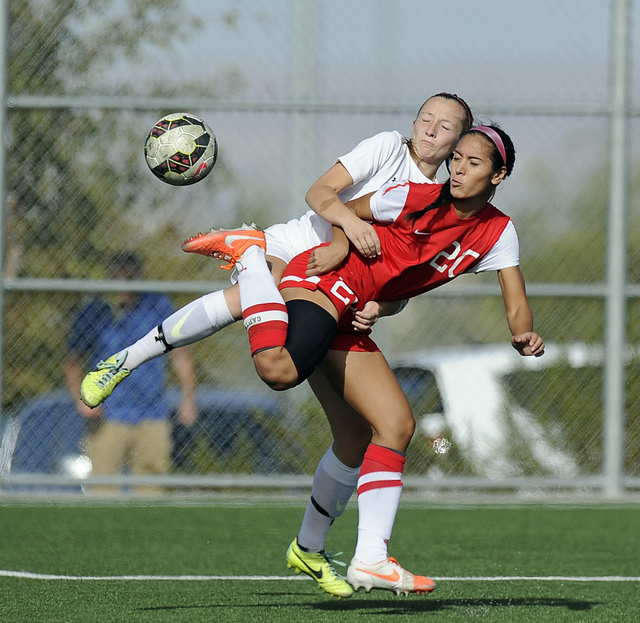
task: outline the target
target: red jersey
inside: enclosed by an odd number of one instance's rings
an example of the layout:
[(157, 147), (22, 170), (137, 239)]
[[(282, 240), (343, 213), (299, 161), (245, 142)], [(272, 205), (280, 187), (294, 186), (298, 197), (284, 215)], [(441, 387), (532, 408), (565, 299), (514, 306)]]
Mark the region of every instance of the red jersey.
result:
[(478, 261), (492, 249), (509, 223), (510, 218), (490, 204), (475, 216), (465, 219), (459, 218), (450, 202), (437, 209), (428, 211), (414, 223), (405, 218), (407, 214), (430, 205), (439, 195), (441, 185), (406, 183), (389, 186), (371, 199), (394, 204), (405, 196), (404, 205), (395, 220), (391, 224), (372, 223), (381, 241), (382, 255), (372, 259), (363, 258), (359, 253), (352, 252), (338, 272), (342, 277), (356, 292), (360, 301), (378, 300), (394, 301), (410, 298), (440, 286), (473, 267)]
[[(382, 255), (372, 259), (365, 258), (353, 249), (338, 270), (317, 277), (307, 278), (305, 272), (309, 253), (302, 254), (289, 263), (280, 287), (305, 287), (309, 289), (320, 289), (329, 296), (342, 314), (349, 305), (357, 301), (359, 309), (368, 301), (395, 301), (407, 299), (441, 286), (462, 273), (469, 271), (490, 252), (510, 222), (510, 218), (490, 204), (472, 218), (459, 219), (450, 201), (437, 209), (429, 210), (414, 222), (404, 218), (410, 213), (430, 205), (439, 195), (442, 185), (406, 182), (388, 186), (371, 197), (372, 212), (396, 217), (389, 223), (372, 223), (381, 241)], [(350, 301), (347, 289), (354, 293)]]

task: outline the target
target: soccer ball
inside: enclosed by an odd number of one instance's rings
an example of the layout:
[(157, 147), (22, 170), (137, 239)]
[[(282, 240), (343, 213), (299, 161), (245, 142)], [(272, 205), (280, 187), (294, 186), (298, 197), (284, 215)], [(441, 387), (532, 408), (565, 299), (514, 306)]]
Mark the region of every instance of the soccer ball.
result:
[(165, 116), (155, 123), (147, 136), (144, 149), (146, 162), (151, 172), (164, 182), (178, 187), (196, 183), (208, 175), (216, 162), (218, 150), (216, 138), (210, 127), (201, 119), (189, 113), (174, 113)]

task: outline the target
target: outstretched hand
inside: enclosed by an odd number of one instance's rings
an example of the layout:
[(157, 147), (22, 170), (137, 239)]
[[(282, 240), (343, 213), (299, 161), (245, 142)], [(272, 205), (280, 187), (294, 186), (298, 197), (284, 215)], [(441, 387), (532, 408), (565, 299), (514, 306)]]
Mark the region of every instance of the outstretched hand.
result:
[(543, 355), (545, 347), (543, 339), (536, 332), (526, 332), (521, 334), (513, 336), (511, 340), (511, 345), (523, 356), (534, 356), (538, 357)]

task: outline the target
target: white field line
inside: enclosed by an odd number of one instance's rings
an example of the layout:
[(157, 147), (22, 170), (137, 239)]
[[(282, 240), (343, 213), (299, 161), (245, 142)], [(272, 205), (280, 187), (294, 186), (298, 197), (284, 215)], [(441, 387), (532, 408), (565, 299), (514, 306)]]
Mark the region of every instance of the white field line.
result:
[[(0, 577), (7, 577), (40, 580), (95, 581), (287, 581), (310, 580), (306, 575), (270, 576), (226, 576), (204, 575), (182, 575), (176, 576), (154, 575), (91, 576), (83, 576), (43, 574), (22, 571), (0, 570)], [(484, 582), (516, 581), (573, 582), (640, 582), (640, 576), (449, 576), (447, 577), (432, 577), (437, 581), (448, 581), (465, 582), (469, 581)]]

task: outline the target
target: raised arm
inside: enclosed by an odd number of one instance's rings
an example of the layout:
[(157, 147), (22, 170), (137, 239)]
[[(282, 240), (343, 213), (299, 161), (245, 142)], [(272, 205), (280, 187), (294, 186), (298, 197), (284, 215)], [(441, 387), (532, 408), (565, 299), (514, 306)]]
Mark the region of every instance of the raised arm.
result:
[[(341, 264), (349, 251), (349, 239), (344, 231), (339, 227), (334, 224), (332, 232), (332, 242), (327, 246), (319, 247), (313, 250), (310, 256), (306, 274), (310, 276), (320, 275), (335, 269)], [(378, 237), (371, 225), (360, 219), (373, 220), (370, 205), (370, 199), (373, 193), (369, 193), (358, 198), (350, 201), (345, 204), (341, 202), (345, 210), (355, 215), (361, 223), (365, 224), (373, 230), (379, 245)]]
[(499, 270), (498, 277), (505, 305), (507, 322), (512, 335), (511, 345), (523, 356), (540, 356), (544, 354), (544, 343), (541, 337), (533, 331), (533, 315), (526, 296), (525, 284), (523, 276), (519, 267), (515, 266)]
[(338, 194), (347, 188), (353, 185), (353, 179), (342, 163), (337, 162), (312, 185), (306, 195), (305, 199), (310, 208), (320, 216), (331, 224), (341, 228), (360, 253), (366, 257), (373, 257), (380, 254), (380, 242), (374, 228), (360, 218), (341, 201)]

